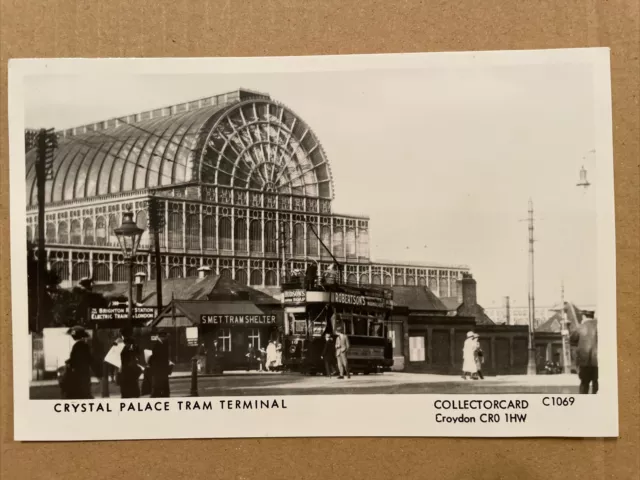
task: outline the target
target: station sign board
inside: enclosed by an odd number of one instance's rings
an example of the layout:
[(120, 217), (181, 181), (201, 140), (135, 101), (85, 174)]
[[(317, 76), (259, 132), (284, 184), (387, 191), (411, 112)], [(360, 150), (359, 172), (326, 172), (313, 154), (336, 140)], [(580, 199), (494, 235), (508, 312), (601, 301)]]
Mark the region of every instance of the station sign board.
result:
[[(89, 319), (94, 322), (128, 320), (129, 318), (128, 307), (116, 306), (118, 307), (98, 308), (89, 308)], [(157, 307), (133, 307), (133, 310), (131, 318), (135, 321), (146, 321), (153, 320), (157, 315)]]

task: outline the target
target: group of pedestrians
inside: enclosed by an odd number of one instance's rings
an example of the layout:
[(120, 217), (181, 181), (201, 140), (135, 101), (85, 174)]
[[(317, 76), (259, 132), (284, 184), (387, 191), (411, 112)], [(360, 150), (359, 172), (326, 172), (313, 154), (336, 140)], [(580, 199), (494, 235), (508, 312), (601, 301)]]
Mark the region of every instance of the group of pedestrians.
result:
[(345, 375), (349, 380), (351, 377), (348, 364), (347, 355), (350, 348), (350, 343), (346, 333), (345, 335), (341, 326), (336, 329), (336, 334), (335, 338), (328, 332), (325, 333), (325, 343), (323, 348), (322, 357), (324, 363), (326, 375), (332, 377), (337, 368), (338, 379), (344, 379)]
[[(145, 362), (144, 353), (135, 339), (132, 328), (125, 328), (120, 331), (121, 336), (116, 342), (116, 346), (121, 346), (120, 353), (120, 365), (117, 377), (120, 388), (121, 398), (138, 398), (143, 395), (160, 398), (170, 396), (169, 377), (171, 373), (171, 363), (169, 357), (169, 348), (166, 332), (160, 332), (152, 348), (150, 358)], [(88, 341), (90, 337), (89, 333), (83, 327), (78, 326), (70, 328), (68, 333), (74, 341), (69, 357), (59, 375), (59, 381), (62, 397), (66, 399), (93, 399), (91, 383), (92, 375), (101, 378), (109, 373), (103, 367), (103, 361), (93, 355)], [(141, 374), (143, 377), (141, 389), (140, 380)]]
[[(570, 344), (575, 347), (575, 364), (577, 368), (580, 381), (579, 393), (584, 394), (597, 393), (599, 389), (598, 348), (597, 322), (595, 312), (586, 310), (581, 312), (583, 316), (581, 323), (574, 328), (570, 336)], [(484, 362), (484, 355), (479, 340), (479, 335), (472, 331), (468, 331), (463, 347), (463, 369), (462, 379), (471, 378), (475, 380), (484, 378), (482, 371), (482, 366)]]
[(271, 339), (265, 349), (260, 348), (256, 349), (252, 343), (249, 343), (246, 355), (247, 361), (246, 371), (255, 370), (269, 372), (283, 372), (282, 346), (281, 342)]

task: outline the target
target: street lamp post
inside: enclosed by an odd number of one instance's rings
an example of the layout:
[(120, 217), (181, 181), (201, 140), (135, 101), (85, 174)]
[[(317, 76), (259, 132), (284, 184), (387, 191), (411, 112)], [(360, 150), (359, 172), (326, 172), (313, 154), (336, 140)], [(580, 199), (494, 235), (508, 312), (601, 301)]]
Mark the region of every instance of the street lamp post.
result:
[(145, 230), (137, 226), (133, 218), (133, 213), (129, 204), (127, 210), (124, 214), (121, 226), (115, 229), (114, 232), (119, 242), (125, 261), (128, 263), (129, 275), (128, 313), (128, 327), (132, 327), (133, 311), (133, 269), (134, 261), (142, 234)]

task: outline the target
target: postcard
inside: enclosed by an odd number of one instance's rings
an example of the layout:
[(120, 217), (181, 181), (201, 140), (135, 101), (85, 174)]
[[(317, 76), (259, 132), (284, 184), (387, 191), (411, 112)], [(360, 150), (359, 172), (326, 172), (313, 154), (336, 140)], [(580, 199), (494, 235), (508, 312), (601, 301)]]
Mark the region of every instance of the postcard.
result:
[(588, 49), (251, 58), (115, 59), (14, 59), (9, 66), (11, 249), (15, 439), (23, 441), (107, 440), (189, 438), (372, 436), (512, 437), (613, 437), (618, 436), (614, 195), (609, 49)]

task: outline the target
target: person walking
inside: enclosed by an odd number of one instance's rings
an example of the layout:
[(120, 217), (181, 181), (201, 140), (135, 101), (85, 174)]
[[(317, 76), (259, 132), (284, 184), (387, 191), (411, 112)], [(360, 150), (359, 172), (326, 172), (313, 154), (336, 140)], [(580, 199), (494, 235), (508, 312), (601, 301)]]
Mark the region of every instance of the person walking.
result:
[(152, 349), (152, 353), (149, 359), (151, 378), (151, 387), (152, 389), (150, 397), (155, 398), (159, 398), (170, 397), (170, 388), (169, 381), (170, 369), (169, 348), (166, 332), (159, 332), (158, 339)]
[(346, 374), (348, 379), (350, 379), (350, 374), (349, 370), (347, 357), (347, 353), (350, 347), (349, 339), (343, 332), (343, 328), (338, 326), (337, 330), (337, 334), (335, 342), (335, 349), (337, 362), (339, 373), (338, 379), (343, 379), (346, 372)]
[(266, 349), (266, 362), (265, 369), (268, 371), (274, 371), (276, 362), (276, 345), (274, 339), (270, 340)]
[(331, 378), (335, 370), (336, 362), (336, 350), (335, 343), (330, 333), (325, 333), (325, 344), (323, 349), (321, 358), (323, 359), (325, 368), (326, 376)]
[(277, 341), (276, 346), (276, 355), (275, 370), (281, 372), (279, 373), (283, 373), (282, 343), (279, 341)]
[(134, 338), (132, 329), (127, 328), (122, 331), (124, 346), (120, 353), (121, 362), (120, 377), (120, 382), (121, 398), (140, 398), (140, 391), (139, 378), (143, 370), (141, 366), (140, 353), (140, 349)]
[(482, 373), (482, 366), (484, 362), (484, 354), (482, 349), (480, 345), (479, 336), (476, 332), (473, 337), (475, 344), (474, 356), (474, 360), (476, 365), (476, 376), (481, 380), (485, 379)]
[(473, 379), (477, 372), (477, 366), (475, 356), (477, 345), (474, 336), (475, 335), (473, 331), (468, 331), (466, 337), (463, 347), (463, 364), (462, 369), (463, 371), (462, 378), (466, 380), (468, 375)]
[(63, 391), (63, 396), (67, 399), (92, 399), (91, 378), (92, 371), (95, 367), (94, 361), (89, 344), (87, 342), (89, 335), (84, 328), (80, 326), (70, 328), (68, 333), (75, 342), (71, 350), (69, 358), (66, 362), (66, 370)]
[(571, 335), (571, 344), (577, 346), (576, 355), (576, 364), (579, 370), (580, 386), (579, 390), (580, 394), (588, 394), (591, 386), (591, 393), (595, 394), (599, 391), (598, 360), (597, 347), (598, 349), (597, 322), (594, 311), (583, 311), (584, 318), (582, 322)]

